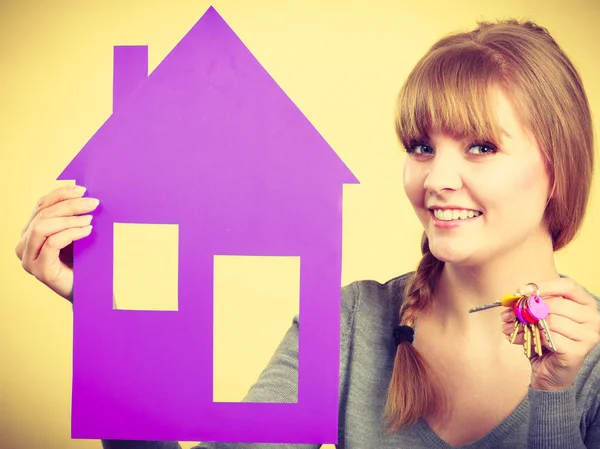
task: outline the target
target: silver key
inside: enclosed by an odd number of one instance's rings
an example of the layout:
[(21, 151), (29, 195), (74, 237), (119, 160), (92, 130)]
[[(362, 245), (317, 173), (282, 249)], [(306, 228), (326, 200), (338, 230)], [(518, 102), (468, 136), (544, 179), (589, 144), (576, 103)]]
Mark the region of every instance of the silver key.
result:
[(535, 351), (535, 352), (538, 356), (542, 356), (543, 351), (539, 327), (536, 323), (531, 325), (533, 336), (533, 343)]
[(539, 320), (539, 325), (541, 326), (542, 330), (550, 349), (554, 352), (556, 351), (556, 348), (551, 336), (549, 329), (545, 320), (546, 319), (541, 319), (543, 320)]
[(509, 294), (504, 296), (501, 300), (475, 307), (469, 310), (469, 313), (477, 312), (485, 310), (492, 308), (503, 306), (508, 308), (513, 306), (519, 299), (523, 298), (523, 295), (517, 294)]

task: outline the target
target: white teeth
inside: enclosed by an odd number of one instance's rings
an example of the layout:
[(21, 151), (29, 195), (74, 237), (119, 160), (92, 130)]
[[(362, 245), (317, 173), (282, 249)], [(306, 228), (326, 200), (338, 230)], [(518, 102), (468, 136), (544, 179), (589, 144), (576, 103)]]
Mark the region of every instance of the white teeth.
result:
[(482, 212), (472, 210), (460, 209), (444, 209), (446, 210), (438, 209), (434, 209), (433, 212), (436, 218), (440, 220), (447, 221), (456, 220), (460, 219), (463, 220), (479, 216)]

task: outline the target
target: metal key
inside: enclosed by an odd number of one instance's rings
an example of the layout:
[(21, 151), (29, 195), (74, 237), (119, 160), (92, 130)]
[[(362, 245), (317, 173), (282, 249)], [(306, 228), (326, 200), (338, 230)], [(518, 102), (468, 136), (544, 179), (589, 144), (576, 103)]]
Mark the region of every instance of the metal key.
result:
[(528, 357), (526, 358), (531, 358), (531, 343), (532, 335), (530, 327), (530, 324), (524, 324), (524, 341), (523, 345), (524, 349), (524, 354)]
[(538, 304), (537, 300), (532, 300), (532, 298), (538, 298), (536, 297), (526, 297), (520, 304), (522, 311), (522, 315), (524, 319), (528, 322), (528, 326), (531, 332), (531, 345), (532, 345), (536, 355), (541, 356), (543, 348), (542, 349), (541, 338), (540, 333), (538, 325), (538, 320), (535, 313), (532, 313), (530, 305), (533, 304), (533, 308), (537, 311), (539, 316), (539, 308), (537, 309)]
[(552, 339), (549, 329), (545, 320), (549, 312), (548, 307), (541, 297), (536, 295), (529, 298), (529, 305), (528, 309), (530, 314), (534, 319), (538, 320), (538, 323), (541, 328), (549, 347), (552, 351), (556, 351), (556, 348)]
[(515, 317), (514, 327), (512, 332), (509, 337), (511, 345), (512, 343), (513, 345), (515, 341), (520, 329), (521, 325), (520, 321)]
[(537, 324), (531, 326), (533, 331), (533, 341), (536, 355), (538, 356), (542, 356), (542, 352), (543, 350), (541, 340), (540, 332), (539, 328)]
[(532, 346), (535, 342), (534, 332), (532, 326), (535, 322), (528, 313), (526, 307), (528, 298), (522, 297), (514, 304), (513, 309), (516, 319), (523, 327), (523, 352), (529, 360), (531, 357)]
[(525, 296), (518, 294), (509, 294), (506, 295), (498, 301), (491, 303), (475, 307), (469, 310), (469, 313), (477, 312), (500, 306), (507, 307), (511, 307), (520, 299)]
[(556, 348), (551, 336), (549, 329), (545, 320), (546, 319), (539, 320), (539, 324), (542, 330), (546, 340), (548, 343), (550, 349), (555, 352)]

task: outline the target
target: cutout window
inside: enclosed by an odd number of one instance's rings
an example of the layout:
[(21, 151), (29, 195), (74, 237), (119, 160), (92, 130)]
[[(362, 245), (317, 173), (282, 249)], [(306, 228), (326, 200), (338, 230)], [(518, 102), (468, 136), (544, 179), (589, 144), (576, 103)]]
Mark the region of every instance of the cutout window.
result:
[[(214, 309), (213, 402), (240, 402), (265, 368), (292, 323), (292, 318), (299, 313), (300, 257), (256, 256), (214, 256)], [(297, 376), (289, 381), (297, 383)]]
[(166, 224), (140, 224), (114, 223), (113, 272), (113, 308), (121, 310), (145, 310), (178, 311), (178, 225)]

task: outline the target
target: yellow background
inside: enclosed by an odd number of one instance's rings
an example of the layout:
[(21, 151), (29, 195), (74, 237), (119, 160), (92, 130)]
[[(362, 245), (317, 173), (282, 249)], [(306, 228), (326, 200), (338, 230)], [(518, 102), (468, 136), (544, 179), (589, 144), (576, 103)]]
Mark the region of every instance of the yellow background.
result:
[[(148, 44), (151, 71), (211, 5), (207, 1), (123, 0), (5, 0), (0, 3), (0, 155), (0, 226), (0, 301), (0, 448), (99, 448), (99, 441), (70, 440), (72, 328), (72, 307), (22, 270), (14, 251), (20, 231), (37, 199), (59, 184), (53, 180), (111, 113), (112, 45)], [(215, 0), (214, 5), (259, 60), (320, 131), (360, 180), (362, 185), (346, 187), (344, 205), (343, 284), (366, 277), (383, 281), (414, 268), (419, 256), (420, 227), (401, 189), (402, 152), (394, 137), (392, 116), (395, 96), (408, 71), (433, 42), (447, 32), (474, 27), (475, 20), (514, 17), (534, 19), (549, 29), (575, 62), (587, 88), (598, 131), (600, 109), (598, 0), (507, 0), (404, 1), (364, 0)], [(600, 224), (598, 188), (596, 183), (587, 219), (579, 238), (557, 256), (560, 271), (570, 275), (595, 293), (600, 293), (597, 258), (600, 242), (596, 231)], [(255, 346), (257, 360), (267, 360), (291, 319), (290, 312), (296, 305), (291, 294), (288, 307), (271, 308), (267, 318), (248, 307), (246, 320), (271, 332), (271, 344)], [(221, 387), (245, 391), (257, 374), (260, 365), (238, 372)], [(240, 298), (247, 303), (260, 303), (258, 293)]]

